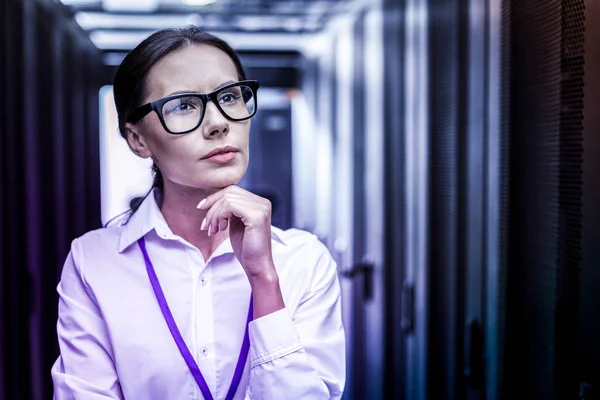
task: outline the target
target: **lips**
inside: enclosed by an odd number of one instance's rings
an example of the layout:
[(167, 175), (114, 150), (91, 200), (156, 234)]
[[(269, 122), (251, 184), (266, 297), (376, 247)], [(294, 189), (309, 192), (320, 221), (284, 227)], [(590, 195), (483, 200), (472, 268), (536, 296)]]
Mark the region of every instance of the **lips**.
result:
[(222, 146), (224, 147), (219, 147), (214, 149), (201, 158), (202, 159), (208, 159), (212, 157), (222, 155), (226, 155), (229, 153), (236, 153), (240, 151), (236, 148), (231, 146)]

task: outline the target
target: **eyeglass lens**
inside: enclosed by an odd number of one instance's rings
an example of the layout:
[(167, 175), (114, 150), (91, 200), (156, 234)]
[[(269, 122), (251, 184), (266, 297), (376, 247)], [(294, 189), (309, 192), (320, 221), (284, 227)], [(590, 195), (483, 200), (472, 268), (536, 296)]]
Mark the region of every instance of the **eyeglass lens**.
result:
[[(162, 113), (165, 124), (169, 130), (175, 133), (188, 131), (197, 127), (204, 113), (204, 106), (202, 101), (199, 97), (191, 96), (187, 96), (171, 100), (163, 105)], [(254, 93), (250, 87), (242, 85), (225, 88), (214, 95), (223, 113), (229, 118), (234, 120), (238, 120), (247, 118), (253, 114), (255, 110), (255, 104)]]

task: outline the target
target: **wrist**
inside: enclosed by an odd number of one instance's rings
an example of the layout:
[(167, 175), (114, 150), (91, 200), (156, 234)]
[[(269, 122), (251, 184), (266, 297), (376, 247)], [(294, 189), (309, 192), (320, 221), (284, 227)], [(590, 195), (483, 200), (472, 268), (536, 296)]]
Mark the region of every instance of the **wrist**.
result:
[(275, 286), (279, 284), (279, 278), (274, 266), (269, 266), (271, 267), (266, 268), (258, 273), (248, 274), (249, 281), (252, 288), (259, 287), (271, 287)]
[(254, 319), (257, 319), (285, 308), (285, 306), (279, 283), (279, 277), (274, 267), (265, 270), (258, 274), (248, 275), (254, 301)]

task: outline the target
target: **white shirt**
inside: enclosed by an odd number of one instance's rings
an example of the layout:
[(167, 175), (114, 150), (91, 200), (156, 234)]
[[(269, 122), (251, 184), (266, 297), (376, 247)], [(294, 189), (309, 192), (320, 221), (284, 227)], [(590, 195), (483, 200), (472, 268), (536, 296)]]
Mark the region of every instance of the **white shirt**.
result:
[[(171, 335), (154, 294), (137, 240), (144, 236), (149, 255), (178, 328), (200, 369), (215, 399), (223, 399), (230, 385), (243, 339), (251, 291), (247, 276), (234, 254), (229, 240), (224, 241), (207, 262), (196, 248), (170, 230), (153, 195), (149, 195), (126, 225), (95, 230), (73, 241), (57, 290), (60, 296), (57, 330), (61, 354), (52, 368), (55, 399), (102, 399), (159, 400), (204, 399)], [(341, 399), (345, 381), (345, 338), (341, 314), (340, 288), (335, 263), (327, 249), (314, 235), (295, 229), (285, 231), (272, 227), (272, 251), (286, 308), (249, 323), (250, 352), (235, 399)]]

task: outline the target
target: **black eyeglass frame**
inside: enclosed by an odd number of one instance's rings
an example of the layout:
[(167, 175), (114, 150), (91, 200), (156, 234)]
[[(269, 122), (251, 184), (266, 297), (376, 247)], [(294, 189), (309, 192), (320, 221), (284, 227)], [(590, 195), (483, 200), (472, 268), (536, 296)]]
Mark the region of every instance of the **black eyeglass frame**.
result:
[[(223, 116), (229, 120), (238, 122), (252, 118), (257, 113), (257, 92), (260, 84), (257, 80), (245, 80), (228, 84), (210, 93), (205, 94), (190, 92), (171, 95), (145, 104), (133, 110), (127, 119), (127, 122), (135, 124), (152, 111), (156, 112), (163, 127), (168, 133), (176, 135), (188, 133), (198, 128), (203, 121), (208, 101), (212, 101)], [(165, 104), (170, 101), (179, 98), (191, 96), (199, 98), (202, 102), (203, 106), (202, 113), (196, 126), (188, 130), (180, 132), (174, 132), (169, 129), (166, 124), (162, 113), (162, 109)], [(254, 111), (249, 116), (236, 119), (229, 116), (221, 107), (218, 102), (217, 95), (221, 92), (227, 89), (236, 86), (247, 86), (252, 90), (254, 103)]]

